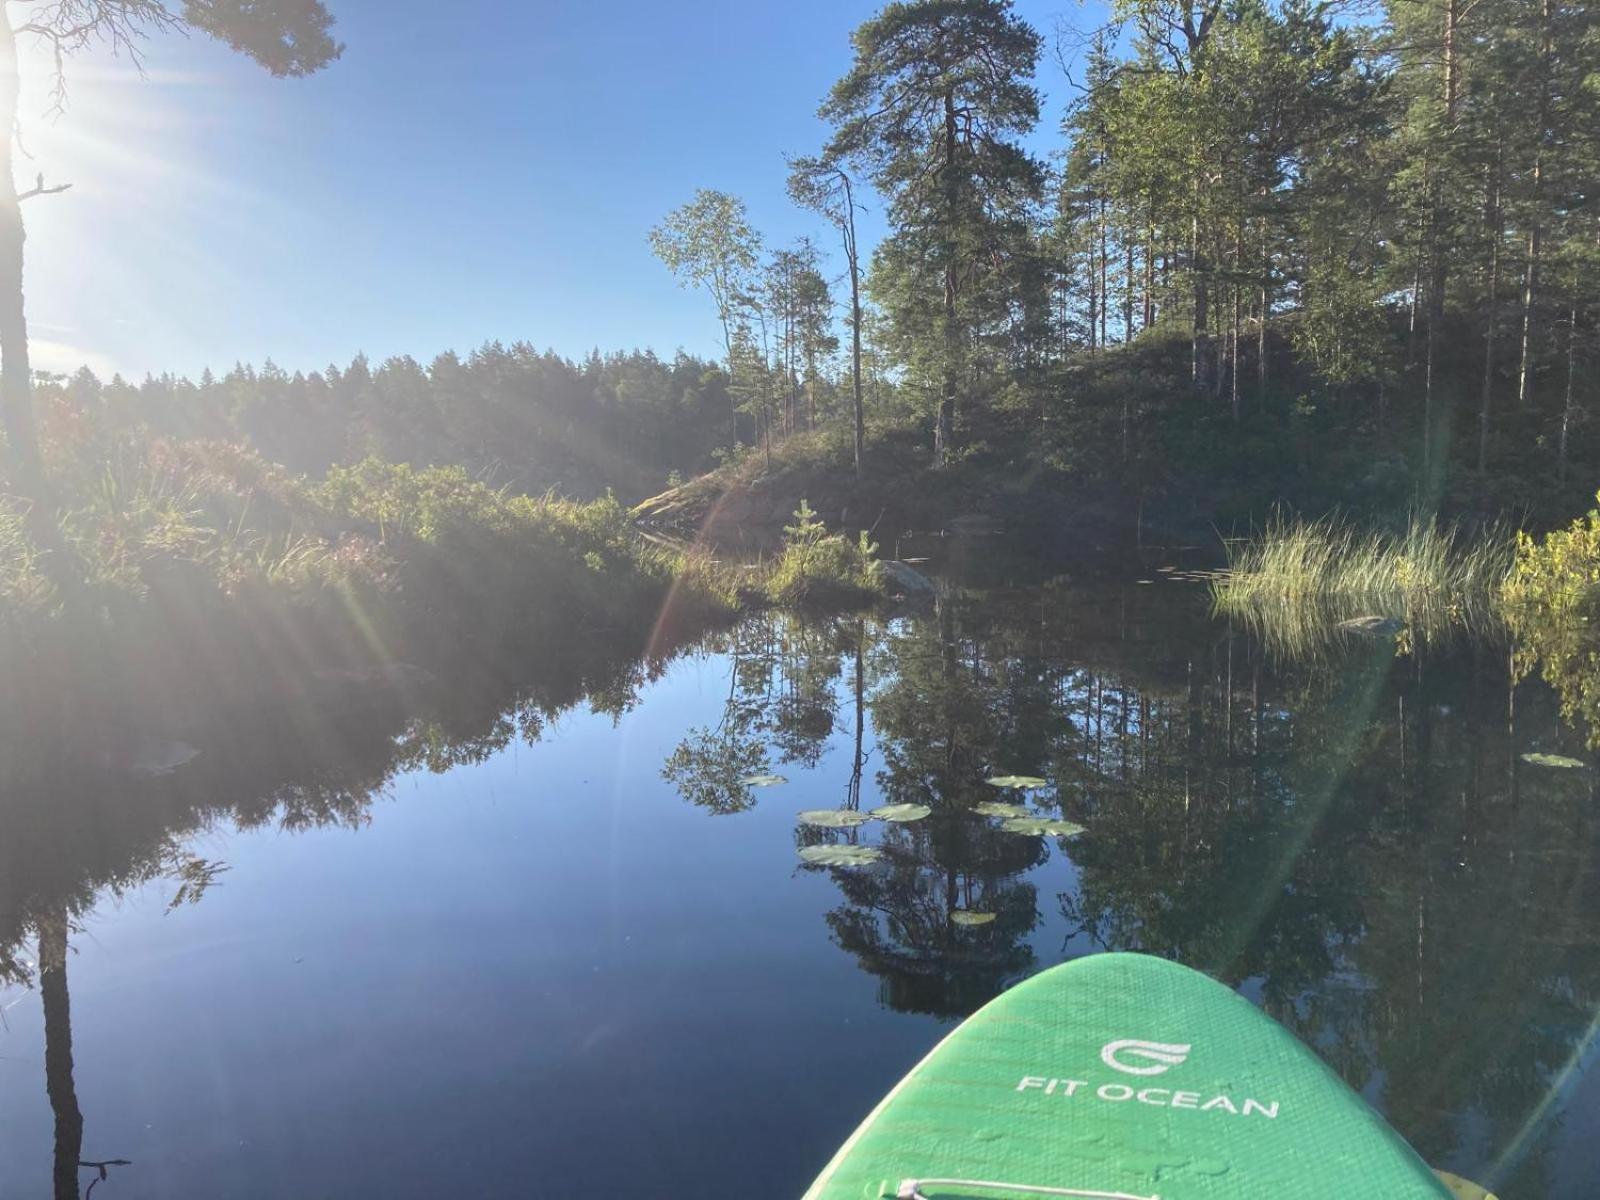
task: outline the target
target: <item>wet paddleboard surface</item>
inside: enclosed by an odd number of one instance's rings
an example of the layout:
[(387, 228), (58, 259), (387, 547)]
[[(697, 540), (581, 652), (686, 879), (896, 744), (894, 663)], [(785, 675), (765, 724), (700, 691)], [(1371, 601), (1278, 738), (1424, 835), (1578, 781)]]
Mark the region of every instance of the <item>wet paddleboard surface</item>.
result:
[(990, 1003), (951, 1033), (868, 1116), (810, 1188), (806, 1200), (849, 1200), (1060, 1195), (1147, 1200), (1447, 1200), (1450, 1193), (1397, 1133), (1293, 1035), (1226, 987), (1184, 966), (1142, 955), (1107, 954), (1076, 960), (1031, 978)]

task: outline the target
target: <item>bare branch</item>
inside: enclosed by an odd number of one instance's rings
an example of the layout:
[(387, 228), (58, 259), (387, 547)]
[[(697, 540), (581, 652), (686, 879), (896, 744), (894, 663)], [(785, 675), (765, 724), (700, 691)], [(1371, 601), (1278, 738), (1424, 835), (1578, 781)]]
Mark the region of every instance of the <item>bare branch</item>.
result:
[(67, 106), (65, 58), (93, 44), (108, 46), (114, 55), (127, 58), (142, 76), (144, 72), (143, 44), (151, 32), (186, 31), (182, 17), (169, 9), (164, 0), (54, 0), (34, 7), (27, 22), (17, 28), (16, 34), (27, 34), (49, 44), (53, 57), (53, 81), (48, 112), (58, 116)]
[(46, 186), (43, 173), (38, 173), (35, 187), (27, 191), (18, 194), (17, 199), (19, 203), (39, 196), (60, 194), (71, 189), (73, 184), (69, 183), (52, 186)]

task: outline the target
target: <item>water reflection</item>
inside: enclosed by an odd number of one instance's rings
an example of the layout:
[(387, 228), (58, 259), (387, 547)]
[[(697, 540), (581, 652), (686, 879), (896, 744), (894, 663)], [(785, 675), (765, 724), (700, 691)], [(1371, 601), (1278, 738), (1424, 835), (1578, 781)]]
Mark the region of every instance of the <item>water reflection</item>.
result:
[[(1535, 748), (1577, 753), (1582, 739), (1561, 723), (1548, 691), (1514, 683), (1503, 646), (1430, 647), (1354, 638), (1300, 666), (1223, 622), (1212, 622), (1176, 588), (1157, 595), (1048, 588), (1009, 595), (945, 593), (929, 615), (856, 625), (843, 640), (765, 626), (738, 636), (763, 647), (760, 672), (749, 672), (733, 642), (726, 726), (741, 728), (751, 761), (797, 759), (775, 698), (803, 696), (802, 681), (847, 680), (838, 700), (866, 709), (855, 730), (871, 727), (879, 801), (928, 805), (933, 814), (915, 824), (796, 830), (797, 844), (870, 842), (884, 853), (873, 867), (804, 869), (831, 874), (841, 901), (825, 915), (834, 942), (881, 982), (881, 1002), (901, 1011), (961, 1016), (1052, 958), (1032, 937), (1043, 918), (1036, 880), (1050, 879), (1068, 954), (1139, 949), (1187, 962), (1245, 990), (1383, 1108), (1431, 1161), (1482, 1178), (1506, 1197), (1565, 1195), (1547, 1160), (1563, 1117), (1563, 1101), (1593, 1044), (1600, 1005), (1600, 833), (1595, 772), (1529, 765), (1522, 756)], [(995, 795), (982, 781), (994, 773), (1039, 774), (1050, 781), (1033, 806), (1086, 825), (1089, 835), (1071, 842), (1013, 836), (973, 810)], [(994, 914), (993, 923), (963, 927), (951, 918), (965, 910)], [(691, 801), (704, 796), (691, 773), (672, 775)], [(1070, 874), (1041, 869), (1057, 853), (1070, 855)], [(828, 711), (813, 691), (807, 708)]]
[[(891, 1011), (954, 1020), (1032, 971), (1077, 954), (1134, 948), (1182, 960), (1241, 988), (1377, 1103), (1432, 1163), (1481, 1179), (1507, 1200), (1575, 1200), (1600, 1173), (1594, 1147), (1567, 1135), (1600, 1014), (1600, 775), (1525, 761), (1527, 753), (1583, 758), (1583, 736), (1562, 723), (1557, 698), (1535, 679), (1516, 683), (1505, 647), (1466, 643), (1444, 647), (1350, 639), (1303, 662), (1212, 616), (1201, 588), (1061, 584), (971, 592), (947, 585), (924, 611), (804, 621), (771, 613), (641, 657), (642, 636), (510, 655), (412, 654), (413, 661), (329, 665), (292, 692), (210, 691), (211, 702), (128, 722), (86, 689), (56, 711), (78, 713), (79, 753), (32, 734), (7, 739), (0, 816), (0, 981), (34, 988), (43, 1007), (45, 1090), (55, 1126), (52, 1177), (58, 1198), (137, 1179), (140, 1155), (97, 1144), (75, 1089), (68, 977), (74, 929), (97, 904), (159, 880), (174, 905), (205, 905), (232, 881), (227, 852), (202, 841), (211, 830), (363, 828), (407, 774), (457, 772), (538, 744), (563, 713), (623, 724), (636, 709), (673, 729), (662, 755), (629, 770), (660, 779), (756, 862), (771, 856), (777, 814), (795, 845), (873, 845), (882, 855), (872, 866), (836, 868), (791, 861), (787, 892), (796, 907), (827, 899), (803, 917), (874, 982), (878, 1004)], [(1008, 833), (983, 807), (1007, 798), (984, 781), (996, 775), (1037, 775), (1049, 783), (1025, 796), (1031, 811), (1084, 825), (1076, 839)], [(926, 818), (826, 829), (789, 821), (802, 808), (869, 810), (884, 803), (926, 806)], [(668, 671), (698, 679), (715, 696), (709, 714), (660, 711), (654, 684)], [(701, 915), (675, 934), (681, 946), (733, 944), (728, 928)], [(571, 847), (595, 856), (593, 905), (608, 903), (605, 848)], [(775, 772), (791, 782), (768, 788), (749, 781)], [(792, 1012), (758, 1014), (781, 1027)]]
[(650, 655), (640, 649), (645, 636), (570, 638), (560, 655), (544, 640), (534, 648), (502, 640), (471, 654), (460, 641), (408, 647), (435, 670), (381, 656), (336, 656), (284, 686), (268, 660), (282, 645), (235, 646), (230, 681), (193, 671), (189, 689), (166, 705), (129, 702), (129, 692), (159, 693), (183, 675), (187, 638), (175, 644), (168, 630), (138, 647), (135, 662), (107, 654), (104, 674), (86, 675), (84, 653), (67, 640), (39, 647), (0, 642), (7, 675), (16, 678), (22, 659), (46, 688), (3, 692), (7, 720), (0, 731), (0, 989), (34, 988), (42, 1005), (44, 1083), (54, 1127), (51, 1178), (55, 1200), (86, 1196), (135, 1164), (124, 1158), (84, 1158), (88, 1136), (75, 1080), (69, 972), (79, 921), (98, 906), (162, 879), (172, 891), (168, 911), (200, 903), (230, 867), (193, 851), (191, 841), (223, 826), (240, 831), (273, 827), (288, 834), (329, 827), (362, 828), (400, 775), (417, 770), (439, 773), (487, 760), (516, 742), (535, 743), (548, 723), (581, 702), (594, 713), (617, 717), (681, 648), (657, 629)]

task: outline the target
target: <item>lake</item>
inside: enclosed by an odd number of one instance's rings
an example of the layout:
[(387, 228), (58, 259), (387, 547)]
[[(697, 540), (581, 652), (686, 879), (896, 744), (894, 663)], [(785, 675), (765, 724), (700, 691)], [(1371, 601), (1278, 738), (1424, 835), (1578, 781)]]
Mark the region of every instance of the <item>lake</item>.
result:
[[(1408, 646), (1352, 635), (1297, 656), (1211, 615), (1206, 587), (1164, 574), (1122, 581), (1010, 578), (994, 572), (892, 616), (752, 616), (733, 628), (619, 644), (593, 664), (534, 653), (453, 674), (444, 663), (324, 674), (316, 703), (273, 694), (184, 713), (152, 699), (133, 717), (65, 713), (50, 748), (8, 740), (0, 850), (0, 1196), (140, 1197), (797, 1196), (868, 1109), (954, 1022), (1026, 975), (1077, 956), (1128, 948), (1177, 959), (1223, 979), (1287, 1025), (1384, 1113), (1430, 1162), (1493, 1186), (1503, 1200), (1581, 1200), (1600, 1182), (1600, 778), (1542, 682), (1511, 683), (1504, 645)], [(924, 805), (920, 820), (816, 826), (799, 812)], [(996, 802), (1072, 824), (1008, 830)], [(986, 779), (1037, 775), (1043, 787), (1001, 789)]]

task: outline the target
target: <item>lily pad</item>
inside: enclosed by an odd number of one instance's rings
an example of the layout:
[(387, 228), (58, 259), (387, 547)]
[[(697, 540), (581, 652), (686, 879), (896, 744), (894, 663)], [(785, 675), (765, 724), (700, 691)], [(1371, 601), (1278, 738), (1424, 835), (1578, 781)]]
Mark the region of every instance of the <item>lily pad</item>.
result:
[(1002, 822), (1001, 827), (1003, 831), (1022, 835), (1072, 837), (1085, 832), (1085, 827), (1069, 821), (1060, 819), (1039, 817), (1012, 817)]
[(800, 848), (799, 855), (802, 860), (811, 864), (832, 867), (850, 867), (870, 865), (880, 860), (883, 853), (875, 847), (851, 845), (817, 845)]
[(1580, 769), (1587, 768), (1588, 764), (1578, 759), (1566, 756), (1543, 753), (1525, 753), (1520, 756), (1523, 761), (1533, 765), (1553, 768), (1574, 769)]
[(988, 778), (984, 781), (989, 785), (1000, 788), (1011, 789), (1033, 790), (1048, 787), (1048, 781), (1042, 777), (1019, 775), (1006, 775)]
[(805, 810), (798, 814), (798, 820), (803, 824), (817, 827), (842, 829), (855, 827), (864, 824), (870, 819), (868, 814), (846, 809)]
[(788, 783), (786, 777), (775, 774), (765, 773), (767, 774), (756, 774), (743, 777), (738, 781), (743, 785), (753, 787), (768, 787)]
[(950, 913), (950, 919), (953, 924), (964, 926), (979, 926), (991, 923), (996, 919), (996, 914), (991, 912), (982, 912), (967, 910), (956, 910)]
[(1025, 805), (996, 801), (986, 801), (975, 805), (973, 811), (979, 815), (1004, 818), (1024, 818), (1031, 815), (1029, 810)]
[(870, 811), (868, 816), (889, 822), (902, 823), (920, 820), (930, 815), (931, 808), (923, 805), (907, 803), (901, 803), (881, 806)]

